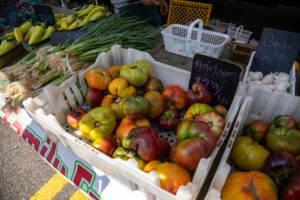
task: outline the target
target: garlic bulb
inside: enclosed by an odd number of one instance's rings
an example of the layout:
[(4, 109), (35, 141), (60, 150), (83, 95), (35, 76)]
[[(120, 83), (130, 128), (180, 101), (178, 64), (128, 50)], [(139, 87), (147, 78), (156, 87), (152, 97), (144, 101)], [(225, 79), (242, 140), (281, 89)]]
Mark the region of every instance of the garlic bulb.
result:
[(271, 92), (274, 90), (275, 86), (276, 85), (267, 84), (264, 84), (260, 85), (260, 88)]
[(262, 80), (261, 81), (262, 84), (266, 84), (266, 85), (270, 84), (274, 84), (275, 79), (273, 75), (271, 74), (267, 74), (269, 75), (264, 76)]
[(250, 71), (251, 80), (254, 81), (261, 80), (263, 77), (263, 73), (258, 71), (259, 72), (253, 72), (251, 73)]
[(290, 87), (290, 83), (287, 81), (280, 81), (282, 82), (278, 82), (275, 86), (275, 90), (286, 92), (287, 92), (289, 87)]
[(261, 81), (250, 81), (249, 83), (253, 85), (259, 85), (257, 86), (261, 85)]

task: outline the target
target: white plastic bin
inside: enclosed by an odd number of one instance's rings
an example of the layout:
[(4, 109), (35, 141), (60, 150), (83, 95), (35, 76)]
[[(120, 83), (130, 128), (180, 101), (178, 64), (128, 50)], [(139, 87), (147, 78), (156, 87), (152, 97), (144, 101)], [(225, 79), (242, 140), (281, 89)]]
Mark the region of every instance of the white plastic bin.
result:
[[(164, 43), (166, 51), (188, 57), (193, 58), (194, 54), (198, 53), (209, 56), (217, 58), (221, 55), (226, 42), (228, 41), (229, 37), (228, 35), (211, 31), (203, 30), (203, 23), (201, 19), (197, 19), (188, 26), (177, 24), (173, 24), (169, 26), (161, 32), (163, 36)], [(194, 27), (199, 23), (199, 29)]]
[[(74, 152), (79, 156), (104, 172), (132, 189), (138, 189), (144, 191), (147, 199), (182, 200), (189, 200), (196, 199), (217, 154), (228, 132), (236, 114), (241, 104), (245, 89), (243, 84), (240, 84), (227, 115), (225, 128), (217, 144), (217, 146), (207, 159), (201, 159), (191, 182), (186, 186), (181, 186), (176, 196), (160, 188), (159, 180), (156, 172), (146, 173), (138, 169), (137, 164), (134, 160), (124, 161), (120, 159), (112, 159), (101, 152), (93, 148), (87, 140), (76, 137), (79, 131), (68, 127), (66, 123), (66, 114), (70, 111), (62, 94), (64, 92), (73, 108), (77, 107), (70, 90), (71, 87), (81, 107), (85, 107), (86, 105), (76, 83), (78, 77), (82, 89), (84, 94), (88, 88), (84, 79), (87, 72), (93, 68), (98, 68), (107, 69), (111, 66), (132, 63), (140, 59), (146, 59), (151, 62), (153, 69), (153, 75), (161, 80), (165, 87), (172, 84), (178, 84), (187, 91), (190, 77), (190, 72), (161, 63), (156, 61), (147, 53), (132, 49), (123, 49), (118, 45), (114, 45), (109, 52), (101, 53), (94, 64), (85, 70), (80, 72), (77, 78), (75, 74), (58, 87), (49, 85), (44, 89), (44, 93), (34, 99), (30, 98), (24, 101), (23, 104), (28, 113), (36, 120), (47, 133), (51, 137), (61, 141), (65, 145), (71, 147)], [(159, 135), (172, 135), (167, 138), (171, 144), (175, 142), (176, 132), (159, 132)]]
[(243, 128), (245, 124), (248, 124), (255, 120), (259, 119), (269, 123), (273, 120), (274, 117), (285, 114), (294, 116), (298, 120), (300, 120), (300, 97), (294, 96), (290, 94), (284, 93), (275, 92), (271, 93), (265, 93), (265, 91), (261, 89), (255, 89), (253, 97), (247, 96), (244, 101), (239, 112), (238, 116), (233, 129), (220, 163), (215, 174), (210, 186), (210, 188), (204, 200), (221, 200), (221, 195), (222, 189), (224, 185), (229, 174), (237, 170), (230, 165), (230, 158), (229, 156), (234, 142), (237, 137), (243, 135)]
[(242, 25), (241, 25), (237, 27), (233, 26), (229, 26), (227, 29), (227, 33), (231, 38), (236, 40), (240, 42), (241, 43), (247, 44), (252, 34), (252, 32), (250, 31), (244, 30)]
[[(258, 85), (253, 85), (247, 84), (247, 80), (250, 75), (251, 67), (253, 62), (254, 56), (255, 58), (256, 51), (253, 51), (250, 58), (249, 62), (246, 68), (246, 70), (243, 81), (244, 84), (247, 85), (248, 90), (247, 93), (248, 95), (252, 96), (255, 89), (259, 87)], [(290, 85), (289, 93), (293, 95), (295, 95), (296, 79), (295, 64), (293, 64), (293, 68), (292, 66), (289, 77)], [(272, 92), (264, 90), (267, 93), (272, 93)]]

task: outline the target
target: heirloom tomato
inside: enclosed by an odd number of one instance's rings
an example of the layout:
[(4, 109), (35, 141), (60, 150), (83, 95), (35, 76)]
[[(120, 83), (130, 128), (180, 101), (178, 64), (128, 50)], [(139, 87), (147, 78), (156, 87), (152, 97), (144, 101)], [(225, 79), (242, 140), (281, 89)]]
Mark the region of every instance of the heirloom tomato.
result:
[(262, 146), (257, 143), (256, 141), (249, 137), (243, 136), (242, 137), (238, 137), (234, 143), (231, 153), (231, 157), (236, 165), (240, 168), (246, 170), (260, 170), (263, 166), (266, 159), (270, 154), (270, 152)]
[(184, 116), (184, 119), (193, 120), (198, 116), (203, 113), (211, 111), (215, 111), (212, 107), (206, 104), (198, 103), (196, 103), (191, 106), (190, 107), (186, 112)]
[(107, 89), (110, 82), (111, 82), (111, 78), (108, 72), (102, 69), (98, 68), (97, 69), (93, 69), (89, 70), (87, 74), (86, 75), (86, 79), (89, 85), (94, 88), (101, 90), (105, 90)]
[(146, 60), (139, 60), (132, 64), (127, 64), (122, 66), (120, 72), (120, 77), (125, 79), (132, 85), (138, 87), (143, 86), (147, 81), (149, 76), (150, 77), (152, 74), (152, 67), (150, 62)]
[(296, 158), (294, 156), (287, 152), (275, 152), (268, 156), (264, 163), (264, 168), (263, 168), (266, 173), (272, 177), (278, 178), (283, 177), (284, 177), (296, 169), (298, 165)]
[(116, 138), (114, 136), (105, 134), (101, 134), (103, 135), (101, 137), (97, 137), (97, 139), (93, 142), (92, 146), (97, 149), (101, 151), (107, 155), (111, 157), (114, 151), (117, 147), (118, 146)]
[(265, 141), (265, 137), (268, 131), (269, 131), (269, 127), (268, 124), (261, 120), (254, 120), (254, 121), (244, 127), (244, 132), (248, 135), (254, 139), (258, 142), (263, 142)]
[(297, 123), (296, 119), (289, 115), (278, 115), (280, 116), (276, 116), (272, 122), (270, 124), (270, 128), (278, 128), (283, 127), (293, 129), (297, 129)]
[(176, 85), (168, 85), (170, 86), (166, 87), (162, 94), (162, 95), (165, 100), (166, 104), (169, 109), (176, 109), (180, 110), (184, 109), (187, 105), (186, 98), (186, 94), (185, 92), (180, 86)]
[(209, 91), (206, 85), (202, 83), (195, 83), (191, 86), (193, 87), (187, 91), (186, 96), (187, 102), (191, 105), (193, 105), (195, 103), (200, 102), (198, 103), (210, 104), (210, 103), (212, 99), (212, 95)]
[[(190, 182), (192, 181), (191, 176), (187, 170), (177, 164), (168, 162), (161, 163), (161, 164), (156, 161), (151, 161), (145, 166), (145, 170), (146, 169), (152, 168), (152, 170), (156, 171), (160, 180), (161, 188), (175, 195), (181, 185), (186, 185)], [(148, 168), (149, 165), (154, 165), (149, 167)]]
[(124, 79), (122, 78), (117, 78), (110, 82), (108, 89), (110, 93), (115, 96), (118, 96), (124, 98), (126, 97), (135, 95), (136, 91), (134, 87), (127, 84), (129, 83)]
[(110, 67), (109, 67), (107, 71), (110, 75), (112, 79), (118, 78), (120, 75), (120, 70), (122, 65), (114, 65)]
[(101, 107), (104, 107), (111, 108), (115, 114), (118, 120), (120, 120), (125, 116), (121, 108), (121, 104), (122, 98), (118, 96), (114, 96), (110, 94), (109, 94), (107, 95), (103, 98), (103, 99), (101, 103)]
[(150, 119), (155, 119), (159, 117), (164, 110), (165, 108), (165, 104), (164, 100), (162, 96), (159, 92), (155, 91), (148, 91), (144, 96), (144, 97), (150, 104), (150, 109), (147, 115)]
[(123, 147), (136, 151), (140, 157), (144, 160), (148, 161), (157, 160), (162, 160), (169, 155), (170, 147), (169, 143), (165, 140), (161, 140), (158, 136), (158, 135), (157, 131), (153, 128), (144, 126), (142, 127), (138, 127), (131, 130), (128, 136), (129, 137), (124, 138), (122, 142)]
[(137, 120), (133, 120), (127, 117), (126, 117), (124, 118), (123, 118), (118, 128), (117, 127), (116, 136), (118, 140), (120, 144), (121, 143), (122, 143), (123, 138), (127, 137), (130, 132), (133, 128), (135, 128), (139, 126), (146, 126), (150, 127), (151, 125), (148, 119), (145, 118)]
[(147, 92), (152, 91), (156, 91), (160, 93), (163, 92), (164, 88), (162, 83), (158, 78), (153, 77), (149, 78), (149, 79), (145, 85), (145, 91)]
[(183, 120), (177, 127), (177, 137), (179, 142), (189, 139), (194, 138), (200, 138), (207, 142), (210, 149), (210, 151), (212, 151), (216, 145), (217, 139), (215, 135), (211, 133), (211, 129), (207, 122), (200, 121), (195, 121)]
[(287, 184), (284, 184), (280, 192), (280, 196), (282, 200), (299, 200), (300, 194), (300, 169), (297, 169), (291, 174), (287, 181)]
[(248, 172), (236, 172), (229, 175), (223, 188), (222, 193), (222, 200), (277, 200), (277, 188), (275, 184), (270, 177), (263, 173), (258, 171), (252, 171)]
[(160, 117), (158, 122), (160, 129), (171, 131), (169, 130), (176, 130), (177, 125), (181, 122), (180, 119), (180, 114), (178, 110), (170, 109), (163, 112), (163, 113)]
[(150, 105), (148, 101), (144, 98), (139, 96), (129, 96), (122, 100), (121, 105), (122, 110), (125, 115), (126, 116), (131, 119), (141, 119), (145, 117), (148, 113), (150, 109)]
[(92, 141), (97, 140), (95, 139), (103, 137), (103, 135), (110, 135), (113, 131), (116, 125), (116, 117), (114, 113), (110, 108), (102, 107), (98, 107), (85, 114), (81, 119), (79, 124), (79, 128), (83, 136), (84, 137)]
[(269, 149), (274, 152), (282, 151), (286, 151), (296, 156), (300, 154), (300, 131), (295, 129), (283, 128), (284, 127), (280, 128), (273, 128), (267, 133), (266, 138), (266, 142), (268, 149)]
[(119, 158), (126, 161), (126, 160), (131, 159), (135, 160), (138, 164), (139, 169), (144, 170), (145, 164), (146, 166), (146, 161), (142, 160), (137, 154), (137, 153), (131, 150), (126, 149), (123, 147), (118, 147), (114, 152), (112, 157), (115, 158)]

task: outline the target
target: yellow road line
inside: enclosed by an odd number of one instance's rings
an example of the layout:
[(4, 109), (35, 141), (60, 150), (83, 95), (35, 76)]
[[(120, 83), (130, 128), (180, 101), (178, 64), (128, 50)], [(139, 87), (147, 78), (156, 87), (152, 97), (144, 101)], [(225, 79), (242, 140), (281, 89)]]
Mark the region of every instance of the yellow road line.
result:
[(63, 176), (58, 173), (56, 173), (52, 178), (48, 180), (48, 181), (40, 190), (35, 193), (36, 194), (29, 199), (31, 200), (52, 200), (63, 188), (68, 182)]
[(70, 200), (90, 200), (84, 193), (79, 190), (78, 190), (72, 195), (73, 196), (68, 199)]

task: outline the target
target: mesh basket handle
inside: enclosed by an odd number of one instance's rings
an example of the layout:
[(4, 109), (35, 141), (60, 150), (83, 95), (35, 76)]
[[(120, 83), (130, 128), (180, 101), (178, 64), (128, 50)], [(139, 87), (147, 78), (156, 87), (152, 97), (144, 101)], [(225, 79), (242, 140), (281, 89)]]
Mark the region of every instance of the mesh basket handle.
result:
[(238, 26), (235, 33), (235, 37), (234, 38), (238, 40), (240, 37), (242, 33), (243, 29), (243, 25), (239, 25), (241, 26)]
[[(201, 19), (197, 19), (195, 20), (189, 25), (187, 33), (187, 39), (190, 40), (191, 40), (192, 30), (195, 26), (195, 25), (199, 23), (199, 29), (203, 30), (203, 20)], [(199, 42), (201, 37), (197, 37), (198, 39)]]

